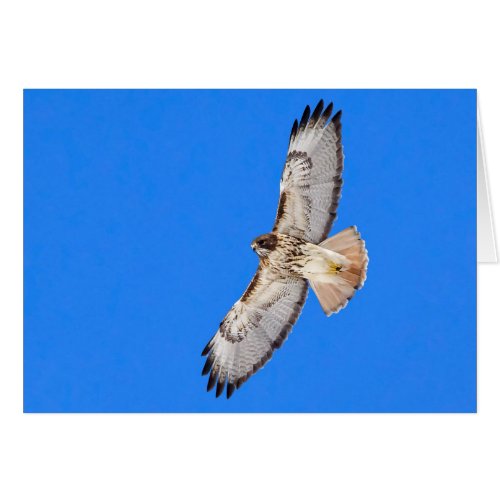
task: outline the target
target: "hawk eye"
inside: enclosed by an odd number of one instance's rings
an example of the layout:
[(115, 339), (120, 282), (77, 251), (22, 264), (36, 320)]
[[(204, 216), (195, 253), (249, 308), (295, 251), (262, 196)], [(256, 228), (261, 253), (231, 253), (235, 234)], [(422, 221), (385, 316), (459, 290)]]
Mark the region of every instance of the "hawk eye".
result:
[(265, 240), (263, 239), (259, 239), (261, 240), (258, 240), (257, 244), (260, 246), (263, 246), (265, 244)]

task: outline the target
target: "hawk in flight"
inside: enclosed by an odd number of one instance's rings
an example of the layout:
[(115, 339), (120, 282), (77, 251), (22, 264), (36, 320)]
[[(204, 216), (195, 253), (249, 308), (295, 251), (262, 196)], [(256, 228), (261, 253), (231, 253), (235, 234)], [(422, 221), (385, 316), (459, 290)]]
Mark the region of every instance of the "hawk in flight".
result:
[(325, 108), (321, 99), (311, 115), (309, 105), (305, 109), (299, 124), (295, 119), (291, 132), (286, 160), (280, 183), (280, 195), (276, 218), (272, 231), (254, 239), (251, 246), (259, 257), (259, 265), (255, 275), (240, 299), (232, 307), (201, 354), (208, 357), (201, 374), (209, 376), (207, 390), (216, 389), (216, 397), (220, 396), (226, 386), (228, 398), (270, 359), (275, 349), (279, 348), (287, 337), (302, 310), (310, 283), (327, 317), (343, 308), (365, 281), (368, 259), (364, 243), (354, 225), (326, 240), (335, 218), (341, 191), (344, 154), (341, 141), (341, 110), (330, 119), (333, 109), (332, 102)]

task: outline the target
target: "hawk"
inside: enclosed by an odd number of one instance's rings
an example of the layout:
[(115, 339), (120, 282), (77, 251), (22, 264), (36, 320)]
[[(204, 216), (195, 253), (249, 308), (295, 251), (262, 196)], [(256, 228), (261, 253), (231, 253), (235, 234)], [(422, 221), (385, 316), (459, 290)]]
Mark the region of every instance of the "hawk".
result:
[(251, 246), (259, 257), (258, 269), (243, 295), (232, 307), (203, 351), (201, 356), (208, 356), (201, 375), (209, 375), (207, 390), (216, 389), (216, 397), (220, 396), (227, 386), (227, 398), (264, 365), (284, 342), (301, 312), (306, 299), (309, 284), (314, 291), (327, 317), (343, 308), (365, 281), (368, 261), (365, 244), (354, 225), (326, 240), (335, 218), (342, 187), (343, 153), (341, 138), (341, 110), (330, 119), (333, 111), (333, 102), (325, 108), (322, 99), (311, 114), (309, 105), (305, 109), (300, 122), (295, 119), (290, 135), (287, 156), (280, 183), (280, 195), (276, 218), (272, 231), (254, 239)]

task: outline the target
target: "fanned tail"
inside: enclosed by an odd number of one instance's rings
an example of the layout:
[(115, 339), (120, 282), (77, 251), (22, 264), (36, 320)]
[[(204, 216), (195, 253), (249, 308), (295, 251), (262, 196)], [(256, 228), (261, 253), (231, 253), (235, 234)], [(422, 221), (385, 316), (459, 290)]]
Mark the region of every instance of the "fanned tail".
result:
[(352, 298), (356, 290), (360, 289), (364, 284), (366, 277), (368, 261), (368, 255), (365, 247), (365, 243), (354, 225), (329, 238), (322, 242), (319, 246), (331, 250), (344, 256), (349, 260), (349, 265), (341, 268), (332, 278), (331, 282), (310, 281), (311, 286), (319, 300), (323, 310), (327, 316), (337, 312), (347, 305), (348, 301)]

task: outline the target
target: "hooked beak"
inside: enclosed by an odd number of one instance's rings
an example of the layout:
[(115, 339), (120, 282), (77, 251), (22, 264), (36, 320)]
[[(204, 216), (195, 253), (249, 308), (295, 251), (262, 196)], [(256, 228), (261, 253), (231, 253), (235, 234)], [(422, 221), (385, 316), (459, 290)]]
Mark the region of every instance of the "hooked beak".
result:
[(252, 250), (255, 251), (256, 249), (256, 245), (253, 241), (250, 246), (251, 246)]

